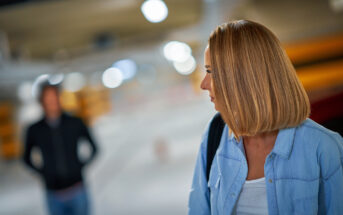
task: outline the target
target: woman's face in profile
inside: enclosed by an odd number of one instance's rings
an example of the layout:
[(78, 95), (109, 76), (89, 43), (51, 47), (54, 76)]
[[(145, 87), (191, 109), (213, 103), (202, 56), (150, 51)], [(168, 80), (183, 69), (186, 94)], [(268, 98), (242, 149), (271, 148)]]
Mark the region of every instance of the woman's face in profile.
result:
[(214, 103), (215, 107), (216, 110), (219, 111), (219, 106), (218, 101), (215, 96), (212, 80), (212, 69), (210, 59), (210, 52), (208, 47), (207, 47), (204, 54), (204, 65), (206, 72), (206, 74), (200, 85), (201, 89), (206, 90), (209, 92), (210, 100)]

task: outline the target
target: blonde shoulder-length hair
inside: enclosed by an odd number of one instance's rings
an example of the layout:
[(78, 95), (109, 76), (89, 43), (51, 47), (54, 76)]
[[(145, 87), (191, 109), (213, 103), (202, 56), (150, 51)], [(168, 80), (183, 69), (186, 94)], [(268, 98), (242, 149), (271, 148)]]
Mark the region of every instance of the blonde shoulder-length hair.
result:
[(224, 120), (237, 139), (242, 136), (253, 136), (261, 133), (273, 131), (289, 127), (294, 127), (298, 125), (310, 115), (310, 106), (308, 97), (302, 85), (297, 76), (294, 68), (276, 36), (268, 29), (264, 26), (255, 22), (246, 20), (240, 20), (223, 24), (215, 29), (210, 36), (209, 41), (210, 58), (212, 70), (212, 82), (216, 96), (221, 102), (223, 107), (221, 113)]

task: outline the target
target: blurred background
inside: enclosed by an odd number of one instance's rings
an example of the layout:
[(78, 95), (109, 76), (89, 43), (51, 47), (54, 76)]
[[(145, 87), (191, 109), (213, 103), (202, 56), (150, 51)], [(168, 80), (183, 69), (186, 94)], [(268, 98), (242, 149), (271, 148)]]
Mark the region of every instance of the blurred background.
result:
[(42, 117), (42, 110), (36, 98), (38, 84), (44, 80), (62, 86), (61, 102), (64, 110), (82, 118), (90, 127), (99, 148), (99, 153), (95, 161), (85, 169), (86, 181), (89, 188), (93, 213), (97, 215), (121, 214), (186, 214), (188, 197), (197, 153), (202, 133), (215, 111), (206, 92), (201, 92), (199, 86), (203, 75), (203, 52), (211, 32), (218, 24), (235, 19), (250, 19), (261, 23), (269, 28), (279, 37), (291, 59), (309, 95), (312, 106), (312, 119), (342, 134), (343, 112), (343, 0), (293, 0), (285, 1), (263, 0), (97, 0), (0, 0), (0, 214), (9, 215), (25, 214), (32, 215), (46, 214), (45, 196), (42, 183), (39, 177), (24, 166), (21, 160), (24, 144), (24, 137), (27, 126)]

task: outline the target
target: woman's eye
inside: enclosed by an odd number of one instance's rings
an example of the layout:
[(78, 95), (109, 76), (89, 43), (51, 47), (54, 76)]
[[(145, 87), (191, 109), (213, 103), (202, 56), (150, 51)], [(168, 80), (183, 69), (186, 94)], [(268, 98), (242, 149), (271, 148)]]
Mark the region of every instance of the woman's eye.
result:
[(212, 71), (210, 70), (206, 70), (207, 73), (212, 73)]

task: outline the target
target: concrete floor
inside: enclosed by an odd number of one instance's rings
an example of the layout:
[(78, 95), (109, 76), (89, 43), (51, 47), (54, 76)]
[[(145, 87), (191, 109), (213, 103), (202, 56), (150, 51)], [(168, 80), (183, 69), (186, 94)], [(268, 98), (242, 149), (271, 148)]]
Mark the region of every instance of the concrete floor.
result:
[[(133, 109), (117, 108), (116, 112), (111, 113), (98, 119), (92, 127), (93, 134), (99, 145), (100, 153), (96, 160), (86, 170), (87, 183), (91, 197), (93, 214), (98, 215), (116, 214), (121, 215), (137, 214), (146, 215), (162, 214), (167, 215), (186, 214), (188, 197), (192, 178), (194, 165), (202, 134), (207, 124), (214, 112), (213, 107), (205, 94), (195, 95), (186, 88), (187, 94), (181, 95), (183, 99), (171, 99), (161, 95)], [(44, 194), (41, 183), (38, 177), (28, 170), (19, 161), (7, 162), (1, 161), (0, 166), (0, 215), (41, 215), (46, 214)], [(157, 155), (156, 150), (161, 150), (161, 157)]]

